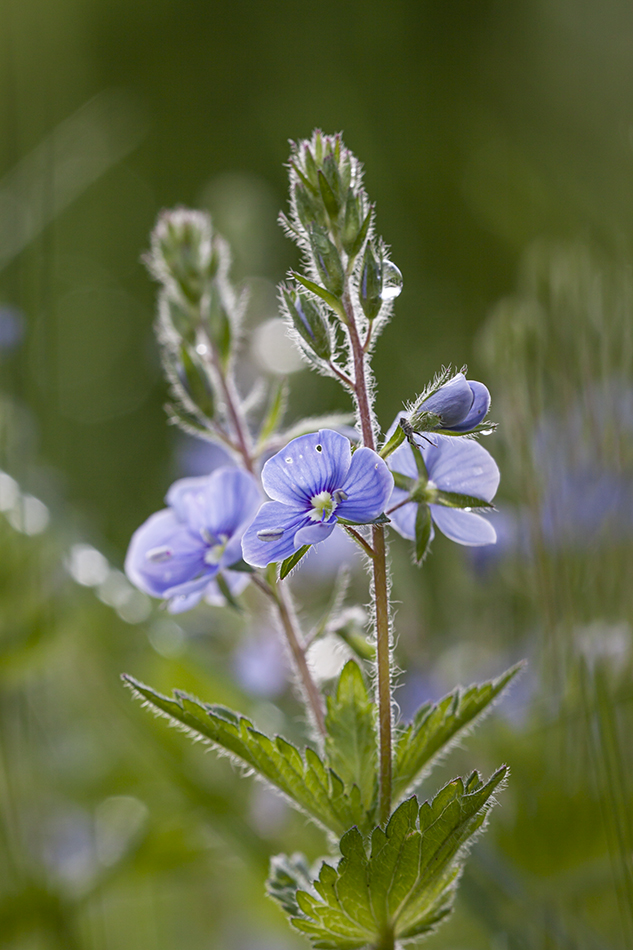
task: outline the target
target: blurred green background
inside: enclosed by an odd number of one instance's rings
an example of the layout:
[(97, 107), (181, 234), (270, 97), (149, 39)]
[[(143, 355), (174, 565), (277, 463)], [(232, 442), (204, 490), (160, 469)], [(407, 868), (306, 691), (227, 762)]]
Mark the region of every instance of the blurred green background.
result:
[[(154, 290), (140, 260), (158, 210), (178, 204), (207, 207), (235, 250), (233, 276), (251, 289), (248, 327), (275, 318), (275, 285), (297, 258), (275, 222), (286, 201), (287, 139), (340, 130), (365, 165), (368, 194), (377, 202), (378, 226), (404, 275), (404, 290), (377, 352), (378, 410), (384, 428), (442, 364), (463, 365), (489, 385), (500, 430), (485, 442), (502, 466), (497, 548), (469, 555), (439, 538), (422, 572), (411, 566), (404, 541), (392, 544), (404, 716), (456, 685), (492, 675), (524, 655), (530, 668), (502, 705), (426, 784), (426, 795), (459, 771), (510, 764), (511, 782), (468, 866), (454, 917), (427, 945), (454, 950), (624, 950), (633, 946), (632, 610), (633, 498), (633, 6), (620, 0), (399, 0), (312, 4), (203, 0), (4, 0), (0, 14), (0, 591), (0, 946), (18, 950), (185, 950), (290, 950), (303, 945), (262, 892), (269, 854), (302, 847), (313, 859), (324, 851), (323, 838), (280, 802), (133, 705), (117, 679), (123, 669), (166, 691), (174, 685), (251, 713), (260, 726), (300, 738), (297, 703), (279, 670), (282, 657), (255, 596), (246, 620), (206, 607), (173, 622), (128, 586), (120, 570), (131, 532), (157, 507), (175, 476), (203, 471), (217, 460), (164, 424), (165, 396), (152, 330)], [(291, 370), (291, 417), (348, 407), (334, 383), (300, 371), (259, 333), (245, 348), (244, 387), (262, 370)], [(328, 565), (295, 582), (310, 621), (328, 598)], [(367, 582), (356, 572), (352, 592), (364, 603)]]

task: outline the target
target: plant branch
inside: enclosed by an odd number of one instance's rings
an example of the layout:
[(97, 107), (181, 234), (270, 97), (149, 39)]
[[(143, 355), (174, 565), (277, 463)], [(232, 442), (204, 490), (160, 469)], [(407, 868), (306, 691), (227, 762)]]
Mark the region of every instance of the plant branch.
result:
[[(374, 556), (372, 561), (373, 566), (377, 659), (377, 680), (379, 716), (379, 748), (380, 820), (385, 823), (391, 814), (392, 776), (392, 724), (390, 622), (388, 580), (384, 528), (375, 524), (372, 530)], [(343, 299), (352, 351), (355, 381), (354, 389), (364, 445), (375, 451), (376, 447), (373, 418), (368, 385), (366, 356), (357, 330), (354, 307), (350, 296), (349, 281), (347, 278)]]
[(252, 579), (256, 586), (266, 594), (274, 603), (289, 646), (295, 668), (301, 682), (302, 688), (307, 705), (311, 712), (316, 726), (321, 736), (325, 736), (326, 732), (323, 705), (321, 695), (312, 676), (307, 663), (305, 646), (301, 643), (301, 635), (297, 627), (296, 618), (293, 605), (283, 585), (272, 587), (258, 574), (253, 574)]

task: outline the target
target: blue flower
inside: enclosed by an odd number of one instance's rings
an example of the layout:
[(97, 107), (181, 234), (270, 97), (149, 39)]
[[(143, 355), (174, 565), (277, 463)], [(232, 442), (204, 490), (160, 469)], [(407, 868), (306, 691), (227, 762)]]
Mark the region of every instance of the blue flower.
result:
[[(413, 450), (408, 443), (403, 443), (388, 457), (391, 470), (409, 480), (409, 489), (395, 486), (389, 506), (389, 515), (396, 530), (407, 539), (416, 540), (416, 524), (419, 520), (419, 507), (428, 505), (431, 521), (428, 544), (434, 536), (433, 524), (451, 540), (464, 545), (473, 546), (490, 544), (496, 542), (496, 533), (489, 521), (471, 510), (478, 502), (490, 503), (495, 495), (500, 479), (499, 470), (492, 456), (477, 442), (467, 439), (456, 439), (437, 434), (421, 441), (419, 448), (429, 481), (420, 477)], [(406, 501), (412, 491), (416, 500)]]
[(459, 372), (415, 408), (411, 420), (415, 429), (415, 417), (424, 413), (431, 413), (440, 419), (440, 428), (457, 433), (468, 433), (482, 423), (490, 407), (490, 395), (486, 386), (480, 382), (467, 380), (464, 374)]
[(373, 451), (367, 448), (359, 448), (352, 454), (349, 440), (333, 430), (324, 430), (292, 440), (284, 449), (267, 461), (262, 470), (262, 484), (272, 501), (265, 503), (244, 535), (242, 543), (243, 557), (249, 564), (260, 567), (285, 559), (304, 546), (318, 543), (330, 535), (339, 519), (359, 524), (370, 523), (383, 513), (393, 487), (393, 478), (385, 462)]
[(204, 596), (209, 603), (225, 603), (218, 582), (219, 574), (233, 596), (240, 593), (248, 582), (248, 574), (229, 570), (231, 566), (241, 560), (241, 540), (245, 529), (254, 516), (261, 501), (261, 496), (255, 479), (249, 474), (235, 468), (221, 468), (206, 476), (178, 480), (171, 487), (166, 497), (168, 508), (153, 514), (132, 536), (125, 562), (126, 575), (140, 589), (151, 596), (163, 598), (169, 602), (168, 608), (171, 613), (179, 613), (193, 608)]

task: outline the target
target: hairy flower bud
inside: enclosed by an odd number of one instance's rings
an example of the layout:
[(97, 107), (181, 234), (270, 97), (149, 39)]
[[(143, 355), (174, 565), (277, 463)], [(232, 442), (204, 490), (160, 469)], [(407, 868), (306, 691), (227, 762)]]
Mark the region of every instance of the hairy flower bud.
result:
[(360, 302), (366, 317), (371, 321), (377, 316), (383, 303), (382, 295), (382, 262), (376, 255), (373, 247), (368, 243), (364, 255), (361, 272), (359, 292)]
[(328, 361), (331, 356), (331, 340), (325, 320), (318, 305), (306, 295), (284, 289), (283, 296), (285, 302), (294, 327), (304, 340), (309, 348), (321, 359)]
[(214, 393), (207, 368), (194, 349), (183, 343), (179, 349), (177, 361), (177, 370), (179, 379), (185, 391), (193, 403), (208, 418), (213, 418), (215, 407)]
[(211, 221), (206, 213), (181, 208), (162, 213), (152, 235), (151, 252), (148, 261), (151, 272), (166, 285), (173, 285), (192, 303), (198, 303), (217, 268), (217, 256), (213, 250)]
[(310, 242), (315, 264), (320, 277), (326, 289), (337, 297), (341, 295), (344, 285), (344, 272), (338, 251), (323, 229), (313, 224), (310, 233)]

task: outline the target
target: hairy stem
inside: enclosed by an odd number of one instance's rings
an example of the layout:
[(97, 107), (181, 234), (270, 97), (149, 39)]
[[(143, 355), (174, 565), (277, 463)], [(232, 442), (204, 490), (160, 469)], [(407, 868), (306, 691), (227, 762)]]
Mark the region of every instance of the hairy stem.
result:
[[(390, 621), (388, 578), (384, 527), (376, 525), (372, 528), (373, 542), (373, 571), (376, 631), (379, 732), (379, 744), (380, 818), (383, 823), (389, 818), (391, 810), (392, 780), (392, 719), (391, 686)], [(370, 400), (365, 351), (359, 336), (348, 284), (343, 297), (352, 352), (354, 371), (354, 389), (364, 445), (375, 451), (374, 423)]]
[[(309, 670), (295, 614), (290, 600), (282, 584), (272, 589), (259, 575), (253, 575), (253, 581), (273, 599), (285, 635), (288, 643), (295, 667), (300, 678), (304, 695), (320, 734), (325, 735), (325, 727), (323, 707), (321, 696)], [(239, 449), (245, 468), (253, 474), (254, 466), (250, 446), (250, 438), (241, 407), (231, 378), (227, 376), (216, 353), (212, 350), (214, 354), (213, 364), (221, 384), (228, 412), (234, 427)]]
[(301, 682), (303, 693), (315, 724), (319, 732), (323, 737), (326, 733), (323, 705), (321, 695), (310, 672), (307, 662), (306, 653), (297, 624), (294, 609), (286, 589), (283, 585), (269, 586), (263, 578), (255, 574), (252, 581), (272, 599), (277, 609), (280, 621), (287, 639), (294, 665)]

